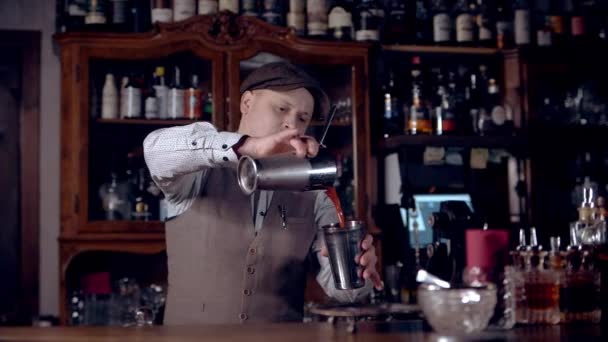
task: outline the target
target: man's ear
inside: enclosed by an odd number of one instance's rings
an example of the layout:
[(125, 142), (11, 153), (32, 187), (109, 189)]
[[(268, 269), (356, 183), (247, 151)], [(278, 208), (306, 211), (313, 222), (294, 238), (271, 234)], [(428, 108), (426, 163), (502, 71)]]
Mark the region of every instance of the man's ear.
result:
[(248, 114), (250, 110), (254, 96), (252, 91), (245, 91), (241, 97), (240, 104), (240, 110), (242, 115), (244, 116)]

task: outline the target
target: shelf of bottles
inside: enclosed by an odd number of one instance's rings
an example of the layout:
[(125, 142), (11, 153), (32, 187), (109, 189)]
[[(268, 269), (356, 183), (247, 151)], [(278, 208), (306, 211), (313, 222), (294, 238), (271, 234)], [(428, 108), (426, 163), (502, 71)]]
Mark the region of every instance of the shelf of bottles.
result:
[(211, 90), (211, 63), (200, 59), (189, 53), (185, 52), (154, 60), (123, 61), (94, 59), (90, 61), (89, 107), (91, 116), (89, 142), (89, 221), (129, 221), (148, 222), (141, 226), (163, 229), (160, 222), (167, 218), (166, 206), (161, 191), (152, 180), (143, 159), (143, 139), (154, 130), (166, 126), (185, 125), (203, 121), (212, 121), (213, 105)]
[(170, 0), (135, 1), (119, 0), (57, 0), (57, 11), (56, 28), (58, 32), (84, 31), (144, 32), (150, 30), (153, 22), (174, 22), (184, 20), (196, 15), (210, 15), (222, 11), (230, 11), (237, 14), (257, 17), (274, 25), (293, 27), (297, 34), (315, 39), (346, 41), (350, 40), (378, 42), (384, 44), (440, 46), (437, 52), (493, 53), (494, 49), (507, 49), (518, 46), (553, 46), (575, 41), (608, 40), (608, 3), (596, 0), (500, 0), (496, 1), (484, 0), (302, 0), (276, 1), (244, 0)]
[[(331, 105), (336, 109), (331, 125), (325, 138), (324, 143), (330, 153), (335, 156), (338, 166), (338, 177), (334, 185), (339, 197), (345, 217), (354, 218), (362, 213), (356, 213), (355, 192), (357, 183), (355, 179), (354, 149), (353, 145), (356, 141), (355, 132), (353, 126), (353, 115), (351, 65), (311, 65), (294, 63), (301, 67), (314, 78), (318, 80), (329, 96)], [(244, 79), (253, 70), (261, 65), (271, 62), (288, 60), (267, 52), (261, 52), (250, 58), (240, 62), (240, 78)], [(322, 135), (327, 116), (313, 117), (306, 133), (319, 140)]]
[(70, 264), (66, 272), (66, 295), (68, 320), (67, 324), (73, 326), (146, 326), (162, 323), (167, 286), (166, 254), (164, 252), (148, 255), (125, 253), (94, 251), (78, 254)]

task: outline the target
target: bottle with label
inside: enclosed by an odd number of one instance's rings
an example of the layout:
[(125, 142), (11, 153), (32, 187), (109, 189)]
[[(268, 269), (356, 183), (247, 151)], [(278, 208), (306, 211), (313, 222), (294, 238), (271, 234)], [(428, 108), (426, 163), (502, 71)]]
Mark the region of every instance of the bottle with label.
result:
[(497, 46), (499, 49), (503, 49), (510, 48), (514, 46), (513, 22), (513, 14), (512, 10), (511, 1), (505, 0), (497, 0), (496, 17), (496, 34)]
[(355, 9), (354, 13), (355, 35), (355, 40), (362, 41), (379, 42), (384, 20), (384, 11), (376, 0), (362, 0), (359, 5)]
[(218, 11), (218, 0), (198, 0), (198, 14), (201, 15), (212, 15), (217, 13)]
[(144, 115), (146, 119), (159, 119), (158, 106), (158, 101), (154, 87), (154, 73), (153, 75), (146, 84), (147, 84), (144, 95)]
[(159, 22), (167, 23), (173, 21), (173, 9), (170, 0), (154, 0), (152, 4), (151, 15), (152, 23)]
[(415, 26), (414, 24), (415, 32), (415, 44), (430, 44), (433, 40), (433, 19), (430, 12), (429, 6), (426, 0), (416, 0), (415, 5)]
[(102, 110), (101, 117), (104, 119), (118, 119), (118, 91), (115, 83), (115, 79), (113, 74), (108, 73), (106, 76), (105, 81), (102, 92)]
[(57, 4), (58, 15), (56, 24), (58, 33), (59, 32), (81, 31), (84, 26), (85, 19), (87, 12), (87, 0), (71, 0), (64, 2), (60, 0)]
[(542, 21), (538, 27), (536, 32), (537, 34), (537, 45), (541, 47), (548, 47), (553, 45), (553, 33), (551, 25), (551, 18), (547, 15), (542, 16)]
[(150, 211), (151, 204), (153, 200), (151, 195), (146, 191), (146, 172), (145, 168), (139, 168), (137, 175), (137, 186), (134, 191), (131, 202), (131, 219), (134, 220), (149, 221), (152, 219), (152, 215)]
[(435, 135), (451, 135), (457, 133), (457, 127), (455, 105), (453, 93), (451, 91), (450, 87), (446, 85), (440, 85), (440, 89), (438, 92), (439, 101), (438, 105), (435, 109)]
[(195, 15), (196, 13), (196, 0), (173, 0), (173, 21), (175, 22), (185, 20)]
[(157, 66), (154, 75), (154, 90), (156, 95), (158, 110), (157, 108), (158, 117), (161, 119), (168, 119), (168, 97), (169, 89), (166, 84), (165, 79), (165, 69), (161, 66)]
[(184, 102), (185, 90), (181, 84), (181, 80), (180, 71), (179, 67), (175, 66), (174, 71), (172, 82), (169, 87), (168, 104), (167, 103), (168, 117), (170, 119), (184, 119)]
[(328, 19), (329, 36), (334, 39), (348, 41), (353, 39), (353, 22), (352, 18), (353, 2), (352, 0), (339, 0), (335, 1), (329, 12)]
[(284, 9), (285, 2), (280, 0), (262, 0), (262, 18), (267, 22), (273, 25), (280, 26), (285, 26), (285, 7)]
[(239, 0), (219, 0), (219, 11), (229, 11), (235, 14), (239, 14)]
[(111, 23), (115, 30), (120, 31), (126, 30), (128, 21), (129, 11), (128, 0), (111, 0), (111, 5), (110, 9), (111, 17)]
[(107, 3), (106, 0), (88, 0), (87, 2), (86, 9), (85, 24), (90, 25), (102, 24), (106, 24), (107, 20), (106, 15), (106, 7)]
[(240, 7), (241, 11), (241, 15), (247, 16), (251, 16), (256, 17), (260, 16), (260, 9), (258, 5), (260, 3), (256, 0), (241, 0), (241, 4)]
[(118, 176), (116, 172), (111, 172), (111, 181), (102, 185), (99, 190), (99, 195), (101, 200), (104, 213), (104, 220), (124, 220), (128, 218), (129, 209), (128, 206), (128, 200), (124, 192), (119, 185)]
[(552, 33), (552, 43), (555, 45), (563, 45), (566, 40), (565, 15), (563, 8), (562, 0), (551, 0), (548, 13), (550, 25)]
[(416, 56), (412, 59), (411, 82), (411, 94), (412, 96), (406, 130), (410, 134), (432, 134), (432, 126), (429, 108), (427, 101), (424, 96), (424, 79), (422, 70), (420, 57)]
[(453, 8), (454, 20), (456, 28), (456, 41), (459, 45), (466, 46), (470, 46), (474, 44), (475, 35), (475, 13), (476, 5), (469, 0), (457, 0)]
[(302, 36), (306, 34), (306, 19), (305, 0), (289, 0), (289, 12), (287, 15), (287, 26), (294, 28), (296, 35)]
[(325, 0), (307, 0), (306, 6), (307, 16), (307, 26), (308, 36), (319, 38), (327, 37), (328, 25), (328, 15), (327, 17), (328, 9), (328, 2)]
[(495, 33), (496, 26), (495, 21), (495, 4), (488, 0), (477, 0), (478, 8), (478, 12), (476, 20), (478, 36), (478, 45), (485, 47), (492, 47), (496, 46)]
[(531, 13), (529, 4), (527, 0), (516, 0), (514, 7), (514, 38), (515, 44), (519, 46), (523, 46), (531, 44)]
[(142, 90), (141, 83), (138, 78), (133, 75), (128, 77), (128, 82), (125, 87), (121, 91), (121, 118), (126, 119), (130, 119), (141, 118), (142, 114)]
[(384, 137), (394, 136), (402, 134), (403, 130), (403, 105), (401, 95), (402, 94), (395, 82), (394, 72), (390, 70), (388, 80), (383, 86), (384, 121)]
[(448, 7), (447, 0), (433, 0), (433, 4), (432, 8), (433, 14), (433, 40), (435, 44), (446, 45), (452, 43), (452, 30), (453, 32), (452, 20), (450, 16)]
[(572, 11), (570, 19), (570, 31), (571, 35), (574, 40), (582, 40), (586, 37), (587, 30), (586, 26), (587, 26), (586, 20), (591, 17), (591, 13), (586, 11), (590, 8), (585, 5), (590, 1), (580, 0), (572, 0)]
[(485, 107), (486, 115), (480, 124), (480, 133), (483, 135), (506, 135), (511, 133), (513, 128), (512, 115), (510, 107), (504, 104), (500, 93), (500, 89), (495, 78), (490, 78), (488, 81), (488, 88), (486, 98), (486, 103)]
[(191, 79), (191, 83), (189, 88), (185, 92), (185, 100), (184, 105), (186, 118), (193, 120), (200, 120), (202, 117), (202, 109), (203, 104), (202, 99), (202, 89), (200, 89), (199, 80), (198, 75), (193, 74)]
[(385, 27), (384, 42), (391, 44), (406, 44), (412, 41), (413, 37), (414, 7), (410, 6), (410, 2), (397, 0), (389, 0), (387, 8), (387, 18)]

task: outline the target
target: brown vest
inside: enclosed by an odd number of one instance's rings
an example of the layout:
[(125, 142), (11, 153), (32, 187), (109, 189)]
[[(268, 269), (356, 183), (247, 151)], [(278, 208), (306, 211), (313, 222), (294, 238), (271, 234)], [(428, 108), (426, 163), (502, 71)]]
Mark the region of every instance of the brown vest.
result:
[[(310, 193), (275, 192), (264, 219), (262, 228), (256, 235), (252, 218), (251, 199), (240, 191), (237, 185), (235, 171), (231, 169), (210, 169), (200, 195), (186, 212), (166, 223), (166, 240), (168, 260), (169, 286), (164, 322), (168, 325), (187, 324), (228, 323), (256, 321), (286, 321), (301, 320), (302, 316), (304, 291), (309, 253), (316, 231), (314, 220), (314, 205), (316, 194)], [(287, 229), (283, 229), (279, 205), (286, 207)]]

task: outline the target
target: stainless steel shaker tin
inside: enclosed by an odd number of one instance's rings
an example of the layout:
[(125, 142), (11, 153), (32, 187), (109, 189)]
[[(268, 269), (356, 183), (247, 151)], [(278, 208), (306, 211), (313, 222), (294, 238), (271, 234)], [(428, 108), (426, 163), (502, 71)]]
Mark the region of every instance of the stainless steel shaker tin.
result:
[(361, 267), (355, 263), (355, 256), (363, 253), (361, 243), (365, 236), (366, 232), (363, 221), (346, 221), (343, 229), (337, 223), (328, 225), (322, 227), (323, 234), (328, 252), (330, 264), (336, 288), (344, 290), (360, 288), (365, 285), (365, 280), (357, 274)]
[(322, 189), (333, 185), (337, 176), (337, 166), (335, 160), (329, 156), (318, 156), (314, 158), (299, 158), (291, 154), (283, 154), (266, 158), (255, 159), (248, 156), (244, 156), (240, 158), (237, 168), (237, 179), (239, 186), (243, 192), (248, 195), (252, 193), (256, 190), (273, 190), (302, 191)]

